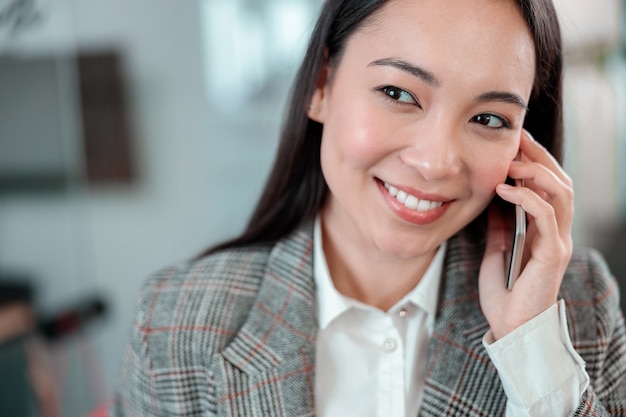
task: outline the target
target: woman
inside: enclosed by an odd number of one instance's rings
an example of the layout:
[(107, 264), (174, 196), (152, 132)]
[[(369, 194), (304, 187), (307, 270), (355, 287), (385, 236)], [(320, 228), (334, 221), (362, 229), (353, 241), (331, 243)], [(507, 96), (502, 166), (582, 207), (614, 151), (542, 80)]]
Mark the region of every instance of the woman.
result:
[[(626, 343), (616, 284), (597, 253), (572, 251), (573, 195), (571, 181), (559, 166), (562, 139), (561, 42), (553, 5), (547, 0), (330, 0), (325, 3), (298, 76), (275, 165), (260, 201), (243, 235), (208, 252), (204, 257), (159, 273), (144, 288), (130, 345), (124, 360), (114, 415), (365, 416), (626, 415)], [(523, 270), (510, 292), (504, 285), (505, 222), (493, 203), (495, 196), (526, 209), (529, 225)], [(525, 182), (514, 188), (504, 183), (507, 177)]]

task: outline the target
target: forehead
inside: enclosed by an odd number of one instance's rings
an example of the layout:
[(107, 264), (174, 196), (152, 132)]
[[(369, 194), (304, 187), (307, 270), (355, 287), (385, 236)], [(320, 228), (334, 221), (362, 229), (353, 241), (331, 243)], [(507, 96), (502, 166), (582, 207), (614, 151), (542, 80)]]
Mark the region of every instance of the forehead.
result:
[(512, 19), (523, 26), (528, 27), (519, 5), (517, 0), (388, 0), (382, 2), (381, 6), (365, 19), (360, 29), (365, 31), (379, 28), (385, 24), (385, 20), (398, 23), (402, 21), (423, 24), (431, 22), (435, 25), (442, 20), (459, 25), (474, 24), (486, 29), (493, 28), (498, 26), (506, 28)]
[(418, 60), (421, 65), (427, 65), (431, 71), (450, 69), (472, 69), (489, 76), (516, 77), (527, 73), (534, 80), (535, 62), (535, 49), (532, 35), (517, 3), (512, 0), (392, 0), (385, 3), (354, 33), (347, 43), (345, 54), (353, 53), (364, 59), (385, 56), (392, 56), (409, 60)]

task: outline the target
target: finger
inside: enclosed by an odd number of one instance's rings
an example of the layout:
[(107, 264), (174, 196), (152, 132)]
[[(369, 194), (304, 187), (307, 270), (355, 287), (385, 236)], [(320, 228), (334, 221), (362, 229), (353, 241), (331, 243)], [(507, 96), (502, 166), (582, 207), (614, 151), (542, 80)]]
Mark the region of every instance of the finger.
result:
[(488, 209), (488, 222), (487, 233), (486, 252), (505, 252), (507, 248), (506, 243), (506, 230), (507, 230), (501, 210), (497, 204), (492, 203)]
[(549, 204), (552, 205), (560, 237), (565, 242), (571, 242), (571, 231), (574, 217), (573, 188), (568, 184), (563, 183), (561, 179), (551, 170), (537, 162), (513, 162), (508, 175), (516, 179), (524, 179), (524, 186), (532, 191)]
[(489, 207), (488, 216), (487, 238), (485, 252), (481, 265), (480, 272), (480, 289), (481, 297), (486, 296), (487, 299), (494, 300), (502, 296), (506, 293), (505, 278), (506, 230), (502, 215), (496, 206), (493, 204)]
[(550, 251), (557, 247), (561, 246), (561, 239), (564, 235), (560, 229), (554, 207), (530, 189), (525, 187), (513, 187), (506, 184), (501, 184), (496, 187), (496, 192), (504, 199), (514, 204), (519, 204), (533, 220), (538, 233), (537, 239), (534, 239), (533, 246), (536, 242), (542, 246), (547, 245), (544, 249)]
[(549, 203), (554, 206), (556, 215), (560, 223), (564, 222), (564, 225), (571, 225), (573, 218), (573, 208), (574, 192), (572, 187), (568, 184), (563, 182), (555, 173), (544, 166), (536, 162), (531, 163), (519, 162), (514, 161), (511, 165), (509, 176), (515, 179), (524, 179), (524, 186), (532, 190)]
[(558, 268), (564, 266), (571, 255), (572, 247), (571, 226), (559, 224), (555, 212), (554, 207), (528, 188), (513, 187), (502, 184), (496, 188), (497, 193), (504, 199), (513, 203), (521, 205), (527, 213), (529, 220), (529, 234), (533, 238), (528, 239), (530, 259), (526, 265), (530, 265), (532, 259), (545, 266), (550, 266)]
[(563, 169), (560, 164), (551, 153), (546, 150), (539, 142), (535, 141), (531, 134), (524, 129), (522, 132), (522, 136), (520, 144), (520, 149), (522, 153), (529, 161), (536, 162), (547, 167), (551, 171), (564, 183), (570, 186), (572, 185), (572, 181), (568, 174)]

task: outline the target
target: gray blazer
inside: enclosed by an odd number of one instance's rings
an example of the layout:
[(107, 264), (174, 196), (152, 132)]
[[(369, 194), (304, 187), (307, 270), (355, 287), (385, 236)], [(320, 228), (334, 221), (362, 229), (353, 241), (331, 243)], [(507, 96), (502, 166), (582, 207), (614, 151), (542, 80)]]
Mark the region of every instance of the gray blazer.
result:
[[(314, 400), (316, 317), (316, 292), (312, 272), (312, 226), (306, 226), (273, 245), (260, 245), (228, 250), (164, 270), (147, 281), (141, 294), (129, 344), (122, 362), (119, 383), (110, 416), (314, 416)], [(480, 341), (489, 327), (479, 307), (477, 277), (484, 246), (482, 242), (474, 241), (468, 232), (461, 232), (448, 243), (440, 301), (429, 351), (425, 389), (420, 416), (504, 416), (506, 399), (497, 374)], [(580, 416), (626, 415), (626, 339), (623, 317), (619, 307), (617, 286), (599, 255), (591, 251), (575, 253), (565, 276), (560, 295), (566, 302), (569, 328), (574, 346), (586, 362), (591, 383), (575, 415)]]

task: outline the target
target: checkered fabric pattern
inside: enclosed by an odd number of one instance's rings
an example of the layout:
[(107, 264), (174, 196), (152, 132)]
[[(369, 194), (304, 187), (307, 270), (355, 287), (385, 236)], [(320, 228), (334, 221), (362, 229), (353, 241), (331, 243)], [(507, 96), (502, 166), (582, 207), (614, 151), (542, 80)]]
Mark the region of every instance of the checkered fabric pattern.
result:
[[(313, 394), (315, 373), (316, 304), (312, 260), (312, 226), (308, 225), (273, 245), (260, 245), (225, 251), (164, 270), (147, 281), (140, 296), (131, 338), (122, 363), (119, 383), (111, 413), (111, 417), (134, 416), (202, 417), (216, 416), (291, 417), (315, 415)], [(427, 378), (420, 416), (504, 416), (506, 400), (497, 373), (480, 341), (489, 327), (479, 307), (477, 281), (484, 245), (465, 231), (450, 240), (444, 270), (443, 287), (429, 353)], [(591, 384), (574, 416), (626, 416), (626, 337), (616, 284), (599, 255), (591, 250), (575, 253), (563, 283), (561, 296), (566, 302), (569, 328), (574, 346), (586, 362)]]

